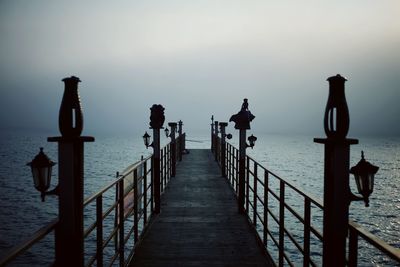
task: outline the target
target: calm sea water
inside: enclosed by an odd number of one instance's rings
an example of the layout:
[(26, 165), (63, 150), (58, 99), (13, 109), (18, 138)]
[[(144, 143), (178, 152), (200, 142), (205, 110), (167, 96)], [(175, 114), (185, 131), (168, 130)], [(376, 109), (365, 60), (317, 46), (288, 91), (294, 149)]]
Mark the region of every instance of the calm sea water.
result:
[[(47, 135), (1, 132), (0, 146), (0, 254), (5, 252), (57, 216), (57, 198), (49, 196), (44, 203), (40, 201), (39, 193), (33, 187), (30, 170), (25, 164), (33, 159), (41, 146), (53, 161), (57, 161), (57, 144), (46, 142)], [(353, 145), (351, 151), (351, 167), (359, 161), (361, 150), (365, 151), (367, 160), (381, 168), (376, 177), (375, 189), (370, 199), (370, 207), (366, 208), (361, 202), (351, 203), (351, 218), (393, 246), (400, 248), (400, 138), (360, 138), (360, 145)], [(323, 192), (323, 145), (313, 143), (313, 136), (265, 135), (258, 134), (257, 146), (252, 150), (248, 148), (248, 154), (273, 172), (298, 185), (307, 192), (321, 199)], [(122, 136), (116, 137), (96, 136), (96, 142), (85, 144), (85, 197), (89, 196), (114, 179), (117, 171), (121, 171), (130, 164), (149, 154), (151, 150), (145, 150), (140, 134), (136, 136)], [(21, 259), (15, 262), (15, 266), (48, 265), (54, 260), (48, 257), (55, 241), (52, 234), (23, 255)], [(360, 252), (360, 266), (393, 266), (394, 263), (370, 252), (365, 244), (360, 243), (361, 247), (366, 247), (365, 252)], [(210, 148), (210, 134), (195, 134), (187, 133), (187, 148)], [(56, 170), (53, 176), (53, 187), (57, 182)], [(85, 216), (89, 218), (91, 214), (90, 209)], [(351, 180), (353, 190), (355, 193), (355, 184)], [(230, 143), (237, 144), (235, 137)], [(168, 142), (164, 137), (162, 144)], [(296, 199), (291, 200), (295, 203)]]

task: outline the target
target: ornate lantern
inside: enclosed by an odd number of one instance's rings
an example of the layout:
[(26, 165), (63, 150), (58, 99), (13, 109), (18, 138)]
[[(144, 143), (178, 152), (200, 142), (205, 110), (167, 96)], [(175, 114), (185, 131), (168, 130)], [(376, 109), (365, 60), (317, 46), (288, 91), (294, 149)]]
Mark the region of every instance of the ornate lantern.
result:
[(252, 135), (248, 137), (249, 145), (247, 145), (253, 149), (253, 148), (255, 144), (256, 139), (257, 141), (257, 137), (252, 134)]
[(374, 177), (377, 172), (379, 168), (379, 167), (373, 165), (364, 159), (364, 153), (362, 150), (361, 155), (361, 160), (357, 163), (358, 164), (350, 169), (350, 173), (354, 175), (355, 180), (359, 194), (361, 194), (363, 197), (365, 204), (366, 207), (370, 206), (369, 205), (369, 197), (372, 192), (373, 192), (374, 182)]
[(56, 163), (55, 163), (49, 159), (47, 155), (43, 152), (43, 148), (41, 146), (40, 151), (30, 163), (26, 164), (31, 167), (32, 175), (35, 188), (40, 192), (41, 192), (41, 196), (43, 202), (44, 201), (46, 192), (49, 188), (51, 182), (52, 168)]
[(144, 145), (146, 146), (146, 150), (149, 146), (152, 146), (152, 144), (150, 144), (150, 137), (151, 137), (147, 132), (147, 130), (143, 136)]

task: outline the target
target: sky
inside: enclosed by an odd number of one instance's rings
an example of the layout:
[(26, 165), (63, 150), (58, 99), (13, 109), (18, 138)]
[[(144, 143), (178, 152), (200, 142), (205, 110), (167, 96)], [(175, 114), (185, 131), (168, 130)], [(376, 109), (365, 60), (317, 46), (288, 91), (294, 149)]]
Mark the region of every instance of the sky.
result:
[(208, 0), (190, 1), (185, 0), (105, 1), (1, 1), (0, 8), (0, 130), (47, 131), (58, 132), (58, 113), (64, 88), (62, 78), (76, 75), (82, 80), (79, 87), (84, 117), (84, 135), (141, 133), (148, 128), (151, 104), (163, 104), (167, 121), (183, 120), (187, 131), (209, 131), (211, 114), (219, 121), (228, 121), (230, 116), (238, 112), (244, 98), (249, 98), (249, 108), (256, 117), (252, 123), (252, 131), (269, 133), (305, 133), (320, 136), (323, 132), (323, 117), (328, 94), (328, 77), (339, 74), (347, 78), (346, 95), (350, 113), (350, 135), (400, 135), (400, 51), (400, 4), (399, 0), (309, 1)]

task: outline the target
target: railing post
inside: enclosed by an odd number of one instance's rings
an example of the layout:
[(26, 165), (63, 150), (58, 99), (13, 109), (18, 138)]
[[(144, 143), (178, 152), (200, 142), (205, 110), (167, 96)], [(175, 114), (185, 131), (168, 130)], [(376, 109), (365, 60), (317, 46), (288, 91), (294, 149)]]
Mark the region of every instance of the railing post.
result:
[(264, 170), (264, 212), (264, 226), (263, 237), (264, 245), (267, 246), (268, 228), (268, 193), (269, 175), (267, 170)]
[(249, 216), (249, 204), (250, 198), (249, 200), (250, 186), (250, 158), (248, 157), (246, 157), (246, 211)]
[(150, 125), (153, 130), (153, 180), (154, 200), (155, 208), (154, 212), (157, 214), (160, 213), (160, 199), (161, 194), (160, 189), (160, 130), (162, 127), (165, 119), (164, 114), (164, 108), (160, 105), (153, 105), (151, 108)]
[(171, 166), (172, 170), (171, 171), (171, 177), (175, 177), (176, 173), (176, 140), (175, 135), (177, 128), (177, 123), (175, 122), (169, 122), (168, 124), (171, 128), (171, 134), (170, 132), (171, 142)]
[(48, 142), (58, 142), (58, 151), (59, 183), (58, 187), (59, 203), (59, 221), (56, 228), (56, 255), (55, 266), (77, 266), (79, 267), (84, 265), (84, 240), (83, 235), (84, 231), (83, 214), (84, 191), (83, 187), (84, 159), (84, 142), (94, 142), (94, 137), (79, 136), (83, 129), (83, 117), (79, 98), (78, 87), (79, 78), (73, 76), (62, 80), (65, 84), (65, 89), (60, 109), (59, 118), (59, 128), (61, 133), (61, 137), (49, 137)]
[(164, 172), (164, 170), (166, 163), (164, 149), (161, 149), (160, 152), (160, 182), (161, 192), (163, 192), (164, 188), (163, 189), (164, 181), (166, 178), (166, 172)]
[(121, 179), (118, 184), (119, 188), (120, 196), (119, 194), (120, 199), (118, 200), (119, 216), (119, 259), (120, 267), (123, 267), (125, 264), (125, 247), (124, 220), (124, 196), (125, 198), (124, 189), (124, 179)]
[(102, 205), (103, 207), (102, 200), (102, 195), (101, 195), (96, 198), (96, 240), (97, 238), (96, 246), (96, 266), (102, 267), (103, 265), (103, 216)]
[(348, 220), (350, 199), (349, 176), (349, 167), (350, 145), (359, 143), (357, 139), (347, 139), (346, 137), (349, 127), (349, 114), (344, 92), (344, 84), (346, 79), (339, 75), (328, 78), (330, 86), (328, 102), (326, 107), (324, 121), (324, 126), (327, 139), (314, 138), (314, 142), (324, 144), (325, 148), (324, 177), (324, 207), (323, 230), (323, 267), (342, 267), (346, 265), (346, 239), (348, 231)]
[(226, 177), (226, 136), (225, 129), (228, 124), (227, 122), (221, 122), (219, 123), (221, 134), (221, 166), (222, 176), (225, 177)]
[(349, 262), (348, 266), (351, 267), (355, 267), (357, 266), (358, 256), (358, 238), (357, 231), (350, 227), (349, 232), (349, 254), (348, 259), (349, 257)]
[(183, 147), (183, 141), (182, 130), (183, 122), (180, 120), (179, 119), (178, 125), (179, 141), (179, 161), (182, 161)]
[(219, 122), (218, 121), (214, 121), (214, 151), (215, 161), (218, 161), (218, 157), (219, 149), (220, 149), (218, 145), (218, 126)]
[(214, 152), (215, 141), (214, 138), (214, 117), (212, 114), (211, 121), (212, 121), (211, 124), (211, 151)]
[(144, 225), (148, 224), (147, 223), (147, 191), (148, 187), (147, 182), (147, 160), (142, 164), (144, 164), (143, 169), (144, 169), (143, 178), (143, 187), (144, 185), (143, 192), (143, 205), (144, 211), (143, 209), (144, 215)]
[(284, 236), (285, 224), (284, 217), (285, 205), (284, 207), (285, 201), (285, 186), (284, 182), (280, 179), (280, 188), (279, 207), (279, 256), (279, 267), (285, 266), (284, 265)]
[(303, 235), (304, 243), (303, 247), (304, 251), (303, 264), (304, 267), (308, 267), (310, 264), (310, 242), (311, 222), (311, 202), (309, 198), (305, 198), (304, 207), (304, 237)]
[(133, 205), (134, 213), (134, 244), (135, 242), (135, 245), (138, 240), (138, 218), (140, 209), (138, 203), (138, 176), (137, 169), (135, 169), (134, 172), (133, 188), (134, 192), (134, 207)]
[(150, 190), (151, 206), (151, 212), (152, 214), (155, 209), (154, 196), (154, 190), (155, 192), (154, 185), (154, 159), (154, 155), (151, 156), (150, 165), (151, 174), (150, 181), (151, 186)]
[(257, 172), (257, 163), (254, 163), (254, 174), (253, 179), (254, 184), (253, 189), (254, 190), (253, 195), (253, 203), (254, 207), (253, 214), (253, 221), (255, 228), (257, 225), (257, 183), (258, 185), (257, 177), (258, 173)]

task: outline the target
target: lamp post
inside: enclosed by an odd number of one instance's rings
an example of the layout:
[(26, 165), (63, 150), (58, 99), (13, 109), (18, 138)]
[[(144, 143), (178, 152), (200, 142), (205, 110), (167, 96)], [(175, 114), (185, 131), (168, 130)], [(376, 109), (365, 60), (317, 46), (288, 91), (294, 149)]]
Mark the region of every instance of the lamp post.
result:
[(155, 208), (154, 212), (157, 214), (160, 213), (160, 185), (161, 187), (160, 180), (160, 130), (163, 125), (165, 120), (164, 111), (165, 110), (163, 106), (154, 104), (150, 109), (151, 110), (150, 123), (150, 129), (153, 129), (153, 141), (151, 146), (153, 147), (153, 169), (152, 173), (153, 177), (153, 188)]
[(226, 129), (225, 129), (228, 124), (227, 122), (219, 122), (220, 129), (221, 135), (221, 166), (222, 176), (225, 177), (226, 177), (226, 138), (231, 139), (232, 137), (232, 135), (230, 134), (226, 134)]
[(179, 119), (178, 126), (179, 142), (179, 161), (182, 161), (182, 158), (183, 148), (184, 150), (183, 145), (183, 141), (182, 130), (183, 122), (180, 120)]
[(175, 177), (176, 173), (176, 140), (175, 135), (177, 128), (177, 123), (175, 122), (169, 122), (168, 124), (171, 128), (171, 132), (169, 136), (171, 139), (171, 161), (172, 159), (171, 168), (171, 177)]
[(246, 130), (250, 128), (250, 123), (255, 117), (248, 109), (248, 102), (245, 98), (241, 109), (237, 114), (231, 116), (230, 121), (235, 122), (235, 129), (239, 129), (239, 187), (238, 198), (239, 212), (244, 214), (245, 186), (245, 168), (246, 148), (251, 146), (252, 148), (256, 139), (252, 138), (252, 142), (249, 146), (246, 142)]
[(65, 84), (65, 88), (59, 114), (59, 128), (61, 133), (61, 137), (49, 137), (48, 142), (58, 142), (59, 182), (58, 188), (59, 202), (59, 221), (55, 229), (56, 253), (56, 257), (55, 266), (84, 266), (84, 246), (83, 242), (84, 238), (83, 209), (83, 203), (84, 199), (83, 190), (84, 142), (93, 142), (95, 138), (88, 136), (80, 136), (83, 129), (83, 118), (78, 89), (79, 78), (72, 76), (62, 80)]
[(327, 138), (315, 138), (313, 142), (324, 144), (325, 148), (324, 177), (324, 204), (323, 227), (323, 267), (338, 267), (345, 266), (346, 262), (346, 240), (348, 228), (349, 205), (352, 200), (358, 200), (364, 198), (356, 197), (351, 193), (349, 183), (349, 167), (350, 145), (358, 144), (358, 140), (346, 138), (349, 127), (349, 114), (344, 90), (344, 86), (346, 79), (338, 74), (338, 75), (328, 78), (329, 86), (329, 95), (324, 118), (324, 127)]

